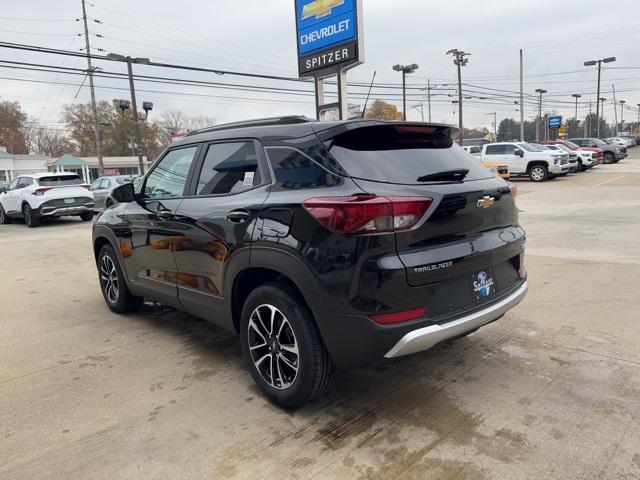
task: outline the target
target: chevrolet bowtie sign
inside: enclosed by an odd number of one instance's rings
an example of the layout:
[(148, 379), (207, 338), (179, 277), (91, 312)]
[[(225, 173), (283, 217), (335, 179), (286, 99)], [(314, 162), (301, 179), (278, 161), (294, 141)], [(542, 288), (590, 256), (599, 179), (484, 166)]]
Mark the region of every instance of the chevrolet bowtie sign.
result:
[(360, 26), (359, 9), (362, 0), (295, 0), (297, 39), (300, 77), (314, 76), (321, 71), (328, 72), (356, 64), (361, 62)]

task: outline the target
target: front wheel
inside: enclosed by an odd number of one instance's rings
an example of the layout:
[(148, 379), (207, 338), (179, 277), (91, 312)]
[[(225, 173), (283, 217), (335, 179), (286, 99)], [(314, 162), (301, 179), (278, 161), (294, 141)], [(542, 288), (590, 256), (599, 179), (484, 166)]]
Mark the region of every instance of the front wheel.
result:
[(0, 204), (0, 224), (7, 224), (11, 223), (11, 219), (6, 213), (1, 203)]
[(547, 167), (543, 165), (535, 165), (529, 169), (529, 177), (532, 182), (542, 182), (546, 181), (549, 176)]
[(40, 219), (34, 216), (33, 211), (29, 204), (25, 204), (23, 207), (23, 217), (26, 225), (30, 228), (34, 228), (40, 226)]
[(94, 216), (92, 212), (85, 212), (79, 215), (83, 222), (94, 220), (93, 219)]
[(115, 313), (126, 313), (139, 307), (143, 303), (143, 298), (135, 296), (128, 289), (124, 276), (114, 249), (109, 245), (105, 245), (100, 251), (98, 258), (98, 266), (100, 285), (107, 306)]
[(604, 163), (608, 164), (615, 163), (616, 159), (614, 154), (611, 152), (605, 152), (604, 157)]
[(243, 308), (241, 322), (241, 341), (244, 356), (254, 380), (269, 399), (277, 405), (287, 408), (298, 408), (323, 392), (328, 386), (333, 370), (333, 364), (323, 343), (310, 311), (298, 294), (284, 284), (276, 282), (260, 286), (249, 295)]

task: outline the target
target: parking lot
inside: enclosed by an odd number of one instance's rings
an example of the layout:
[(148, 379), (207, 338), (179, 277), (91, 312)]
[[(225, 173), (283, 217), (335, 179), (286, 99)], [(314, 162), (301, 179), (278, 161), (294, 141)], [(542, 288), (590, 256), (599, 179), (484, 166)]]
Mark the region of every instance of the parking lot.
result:
[(244, 366), (238, 339), (198, 319), (156, 304), (146, 304), (141, 312), (123, 317), (110, 313), (101, 297), (91, 246), (90, 225), (71, 218), (28, 230), (21, 222), (0, 227), (0, 283), (2, 320), (0, 334), (0, 479), (280, 478), (549, 479), (640, 479), (640, 357), (640, 147), (625, 161), (540, 184), (518, 179), (520, 218), (528, 233), (527, 258), (531, 289), (525, 301), (501, 320), (468, 337), (404, 359), (383, 362), (364, 370), (339, 372), (327, 396), (295, 413), (276, 409), (261, 396)]

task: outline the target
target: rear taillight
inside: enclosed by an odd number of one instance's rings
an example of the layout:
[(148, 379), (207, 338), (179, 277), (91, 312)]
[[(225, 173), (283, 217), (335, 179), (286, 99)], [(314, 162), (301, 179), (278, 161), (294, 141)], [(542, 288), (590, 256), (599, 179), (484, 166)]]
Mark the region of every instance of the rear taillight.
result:
[(44, 195), (47, 191), (51, 190), (51, 188), (37, 188), (33, 193), (33, 195), (40, 196)]
[(339, 234), (350, 235), (399, 231), (409, 229), (416, 225), (431, 205), (434, 200), (424, 197), (387, 197), (372, 195), (355, 195), (348, 197), (326, 197), (309, 199), (302, 203), (304, 208), (320, 223), (329, 229)]
[(383, 314), (370, 315), (370, 318), (375, 322), (381, 325), (389, 325), (418, 319), (426, 317), (427, 313), (427, 308), (425, 307), (415, 309), (399, 312)]

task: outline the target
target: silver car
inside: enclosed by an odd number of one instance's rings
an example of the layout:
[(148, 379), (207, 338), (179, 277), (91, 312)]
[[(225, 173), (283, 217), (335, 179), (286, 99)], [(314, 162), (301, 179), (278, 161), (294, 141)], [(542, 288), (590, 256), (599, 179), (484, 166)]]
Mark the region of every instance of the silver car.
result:
[(136, 177), (128, 175), (123, 175), (119, 176), (110, 176), (100, 177), (91, 184), (91, 190), (93, 193), (95, 201), (95, 209), (99, 211), (105, 210), (117, 202), (111, 195), (112, 191), (117, 187), (126, 183), (132, 183)]

